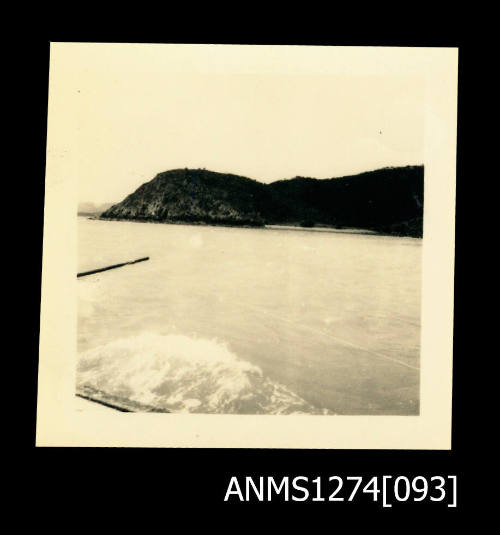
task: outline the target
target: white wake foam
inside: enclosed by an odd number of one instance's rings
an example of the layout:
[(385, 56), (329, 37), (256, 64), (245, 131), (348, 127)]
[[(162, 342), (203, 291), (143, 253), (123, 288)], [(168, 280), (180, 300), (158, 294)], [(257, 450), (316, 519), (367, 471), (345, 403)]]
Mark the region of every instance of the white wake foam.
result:
[(192, 338), (184, 335), (163, 335), (145, 333), (130, 338), (120, 339), (80, 354), (77, 373), (77, 387), (96, 389), (111, 396), (119, 397), (173, 412), (262, 414), (323, 413), (284, 386), (264, 376), (259, 367), (240, 359), (223, 344), (212, 340)]

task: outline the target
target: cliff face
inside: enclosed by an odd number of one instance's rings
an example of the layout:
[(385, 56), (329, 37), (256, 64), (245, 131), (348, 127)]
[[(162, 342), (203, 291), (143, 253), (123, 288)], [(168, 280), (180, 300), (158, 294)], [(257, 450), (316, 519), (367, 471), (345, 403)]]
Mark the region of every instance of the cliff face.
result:
[(202, 170), (179, 169), (160, 173), (151, 181), (143, 185), (121, 202), (111, 207), (100, 216), (105, 219), (126, 219), (165, 222), (181, 222), (236, 225), (295, 224), (310, 226), (317, 224), (363, 228), (397, 235), (422, 236), (424, 170), (422, 165), (398, 168), (388, 168), (352, 176), (322, 180), (299, 177), (289, 180), (281, 180), (267, 185), (245, 177)]
[(120, 203), (113, 206), (102, 214), (101, 218), (130, 219), (171, 222), (183, 222), (246, 225), (263, 225), (263, 220), (258, 211), (259, 198), (266, 196), (265, 186), (259, 182), (243, 177), (202, 170), (179, 169), (161, 173), (148, 183), (144, 184)]

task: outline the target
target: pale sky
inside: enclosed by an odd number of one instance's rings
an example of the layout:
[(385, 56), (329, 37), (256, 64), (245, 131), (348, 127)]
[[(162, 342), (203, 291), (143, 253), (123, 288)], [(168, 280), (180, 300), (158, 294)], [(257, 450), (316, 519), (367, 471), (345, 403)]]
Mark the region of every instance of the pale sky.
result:
[[(118, 202), (161, 171), (187, 167), (239, 174), (265, 182), (297, 176), (328, 178), (385, 167), (423, 163), (425, 84), (417, 69), (405, 68), (404, 53), (391, 69), (375, 62), (379, 56), (373, 48), (371, 57), (353, 58), (351, 69), (338, 49), (327, 57), (323, 47), (268, 47), (80, 44), (52, 44), (51, 85), (52, 106), (71, 117), (72, 136), (66, 140), (66, 149), (77, 158), (78, 202)], [(328, 69), (317, 69), (319, 63), (328, 64)], [(311, 69), (311, 57), (318, 60)]]

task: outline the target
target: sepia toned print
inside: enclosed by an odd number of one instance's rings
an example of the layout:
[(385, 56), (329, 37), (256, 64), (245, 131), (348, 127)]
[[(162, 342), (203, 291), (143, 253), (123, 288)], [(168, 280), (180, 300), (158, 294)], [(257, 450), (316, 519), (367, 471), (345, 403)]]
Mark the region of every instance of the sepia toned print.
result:
[[(51, 69), (67, 67), (64, 77), (58, 78), (59, 95), (72, 112), (58, 124), (72, 136), (52, 139), (49, 113), (48, 173), (61, 171), (49, 164), (51, 151), (63, 159), (62, 167), (73, 172), (74, 221), (69, 238), (77, 251), (73, 261), (74, 309), (73, 344), (75, 356), (71, 369), (64, 365), (56, 390), (65, 397), (73, 390), (72, 414), (64, 412), (79, 430), (75, 445), (99, 442), (86, 426), (128, 417), (144, 431), (150, 425), (139, 415), (166, 423), (168, 438), (135, 436), (144, 445), (186, 445), (187, 436), (203, 437), (195, 446), (214, 444), (202, 430), (218, 416), (242, 417), (214, 439), (224, 447), (243, 447), (252, 427), (269, 429), (269, 421), (254, 418), (271, 417), (285, 430), (279, 440), (264, 432), (262, 444), (300, 448), (304, 438), (292, 434), (296, 418), (311, 429), (308, 447), (337, 447), (332, 430), (358, 423), (381, 433), (375, 441), (391, 436), (390, 421), (416, 430), (429, 425), (428, 374), (422, 375), (428, 346), (426, 335), (426, 244), (433, 245), (434, 182), (437, 176), (429, 126), (429, 74), (424, 68), (402, 69), (396, 49), (389, 73), (358, 60), (350, 71), (307, 72), (300, 51), (281, 46), (284, 68), (271, 70), (257, 47), (85, 44), (55, 44)], [(333, 49), (330, 60), (318, 49), (319, 66), (339, 65), (343, 55), (376, 53), (372, 49)], [(117, 430), (116, 444), (133, 445)], [(219, 68), (208, 69), (200, 57), (212, 59)], [(446, 417), (450, 397), (436, 409)], [(327, 438), (311, 444), (323, 425)], [(451, 371), (449, 347), (441, 363)], [(349, 447), (372, 447), (358, 438)], [(45, 395), (40, 382), (39, 413)], [(184, 53), (193, 63), (176, 62)], [(238, 68), (230, 61), (239, 56), (243, 62)], [(450, 192), (454, 192), (453, 175), (449, 175)]]

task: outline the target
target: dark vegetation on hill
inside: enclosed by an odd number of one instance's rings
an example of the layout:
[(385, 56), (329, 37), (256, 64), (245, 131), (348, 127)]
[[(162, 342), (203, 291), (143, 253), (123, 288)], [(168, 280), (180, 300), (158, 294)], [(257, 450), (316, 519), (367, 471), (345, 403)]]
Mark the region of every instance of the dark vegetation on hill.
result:
[(261, 226), (265, 224), (290, 224), (308, 227), (323, 225), (340, 228), (347, 227), (367, 229), (389, 234), (422, 237), (424, 166), (393, 167), (339, 178), (319, 179), (300, 177), (266, 184), (244, 177), (198, 169), (180, 169), (163, 172), (102, 214), (103, 219), (125, 219), (160, 222), (179, 222), (247, 226)]

